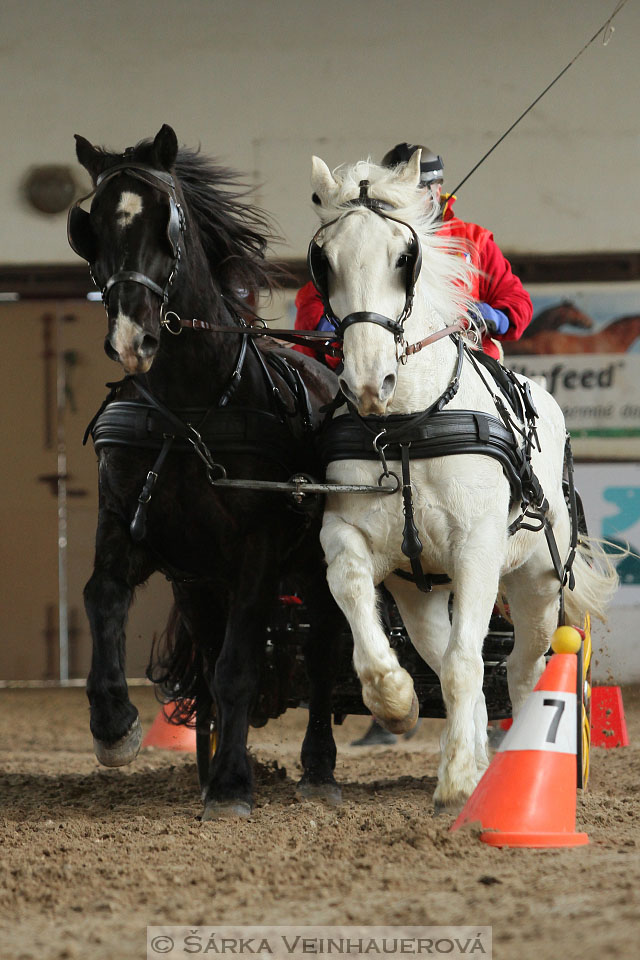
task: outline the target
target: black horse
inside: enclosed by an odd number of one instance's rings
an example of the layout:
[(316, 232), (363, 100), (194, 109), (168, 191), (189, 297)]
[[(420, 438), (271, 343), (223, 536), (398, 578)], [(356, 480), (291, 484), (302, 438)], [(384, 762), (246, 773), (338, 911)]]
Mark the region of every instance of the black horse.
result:
[[(94, 187), (90, 213), (77, 204), (69, 214), (70, 245), (89, 262), (94, 280), (101, 289), (108, 320), (105, 352), (123, 365), (126, 377), (115, 385), (91, 428), (99, 459), (99, 510), (94, 571), (83, 593), (93, 639), (93, 658), (87, 685), (96, 756), (111, 767), (131, 762), (140, 747), (141, 731), (137, 711), (129, 699), (125, 675), (125, 621), (136, 588), (158, 569), (172, 580), (176, 612), (167, 648), (154, 669), (170, 699), (191, 703), (196, 717), (205, 818), (250, 815), (253, 789), (245, 738), (259, 692), (268, 624), (285, 571), (293, 569), (302, 587), (312, 626), (306, 662), (310, 680), (309, 723), (302, 749), (302, 793), (340, 799), (333, 773), (336, 753), (331, 727), (331, 647), (340, 618), (328, 591), (318, 536), (320, 519), (297, 510), (285, 493), (215, 486), (220, 477), (283, 481), (295, 473), (317, 471), (313, 438), (319, 408), (335, 393), (335, 377), (316, 361), (243, 333), (251, 294), (275, 280), (264, 251), (270, 235), (268, 218), (250, 203), (235, 174), (192, 150), (179, 149), (174, 131), (165, 124), (155, 138), (115, 155), (76, 136), (78, 159), (91, 175)], [(210, 762), (201, 755), (211, 716), (215, 716), (217, 747)]]

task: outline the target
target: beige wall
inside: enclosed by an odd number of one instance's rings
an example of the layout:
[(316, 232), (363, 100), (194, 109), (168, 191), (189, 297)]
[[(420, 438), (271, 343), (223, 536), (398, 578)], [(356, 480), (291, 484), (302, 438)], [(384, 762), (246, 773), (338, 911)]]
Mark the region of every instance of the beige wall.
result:
[[(613, 9), (613, 0), (584, 0), (552, 6), (521, 0), (322, 0), (109, 0), (4, 0), (0, 14), (0, 127), (3, 133), (0, 172), (0, 264), (78, 262), (66, 243), (65, 216), (44, 217), (28, 209), (19, 195), (23, 175), (35, 163), (74, 163), (74, 132), (119, 149), (171, 122), (183, 144), (196, 145), (245, 172), (260, 188), (259, 199), (279, 220), (287, 242), (280, 255), (302, 256), (314, 224), (308, 182), (311, 153), (320, 154), (331, 166), (370, 155), (377, 158), (398, 140), (426, 141), (445, 156), (449, 188), (454, 185), (591, 36)], [(636, 249), (640, 245), (637, 176), (640, 147), (637, 44), (640, 33), (640, 4), (629, 3), (616, 20), (616, 34), (605, 49), (598, 40), (464, 187), (457, 207), (463, 216), (490, 226), (506, 250), (541, 253)], [(57, 603), (56, 499), (37, 477), (56, 472), (56, 451), (44, 447), (45, 404), (42, 317), (48, 310), (72, 313), (77, 321), (64, 325), (64, 349), (76, 350), (79, 361), (70, 378), (78, 411), (65, 417), (71, 489), (86, 490), (86, 496), (69, 498), (69, 604), (78, 625), (75, 672), (86, 674), (90, 646), (80, 591), (90, 572), (96, 509), (95, 461), (91, 450), (80, 446), (84, 426), (104, 395), (103, 381), (120, 375), (102, 354), (103, 318), (99, 305), (0, 304), (0, 363), (2, 391), (0, 510), (2, 525), (0, 600), (3, 619), (0, 678), (42, 678), (47, 672), (45, 633), (47, 611)], [(153, 632), (162, 629), (169, 603), (167, 584), (158, 579), (138, 600), (129, 628), (129, 675), (141, 675)], [(269, 315), (285, 317), (289, 303), (277, 301)]]
[[(120, 378), (121, 369), (107, 359), (102, 350), (105, 322), (102, 307), (85, 303), (47, 304), (27, 303), (3, 307), (0, 316), (0, 381), (3, 386), (2, 417), (0, 421), (0, 449), (3, 455), (0, 476), (0, 608), (2, 619), (2, 642), (0, 646), (0, 679), (43, 679), (57, 676), (58, 530), (56, 490), (38, 478), (57, 473), (56, 358), (50, 359), (53, 381), (48, 392), (45, 387), (44, 316), (54, 317), (53, 334), (58, 326), (60, 352), (73, 352), (76, 362), (68, 371), (69, 392), (63, 418), (68, 475), (68, 600), (72, 630), (71, 673), (76, 676), (85, 676), (89, 666), (91, 642), (81, 594), (92, 568), (97, 506), (96, 458), (91, 445), (81, 447), (85, 426), (105, 395), (104, 381)], [(128, 675), (143, 676), (153, 633), (162, 631), (171, 602), (169, 584), (157, 575), (135, 600), (128, 629)], [(53, 648), (47, 656), (46, 630), (48, 617), (53, 617)], [(46, 446), (46, 417), (54, 429), (53, 445)], [(57, 318), (67, 315), (74, 320), (57, 322)]]
[[(0, 17), (0, 128), (3, 132), (0, 178), (0, 262), (72, 261), (66, 242), (63, 216), (49, 219), (28, 211), (19, 200), (19, 183), (29, 165), (50, 162), (74, 163), (73, 132), (119, 149), (153, 133), (166, 121), (174, 126), (182, 143), (201, 146), (262, 183), (261, 200), (280, 221), (288, 243), (282, 253), (301, 255), (313, 225), (308, 183), (310, 154), (319, 152), (330, 165), (381, 154), (398, 140), (426, 141), (445, 156), (449, 187), (453, 187), (594, 33), (614, 8), (614, 0), (583, 0), (550, 5), (523, 0), (305, 0), (115, 0), (4, 0)], [(637, 176), (640, 147), (637, 46), (640, 35), (640, 4), (629, 2), (616, 20), (616, 33), (606, 48), (597, 40), (465, 186), (458, 207), (464, 217), (491, 226), (504, 248), (525, 252), (628, 250), (640, 245)]]

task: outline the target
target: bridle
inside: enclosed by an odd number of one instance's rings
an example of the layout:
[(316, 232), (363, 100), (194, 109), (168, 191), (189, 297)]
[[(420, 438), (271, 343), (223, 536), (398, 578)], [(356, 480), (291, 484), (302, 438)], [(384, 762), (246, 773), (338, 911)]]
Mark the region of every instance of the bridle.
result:
[[(146, 287), (161, 299), (161, 324), (172, 332), (169, 319), (171, 312), (167, 310), (170, 291), (177, 275), (181, 258), (181, 245), (186, 227), (184, 213), (177, 196), (175, 182), (169, 173), (139, 162), (129, 161), (125, 159), (102, 173), (97, 179), (93, 190), (78, 200), (69, 211), (67, 225), (68, 242), (74, 251), (88, 262), (92, 279), (101, 292), (103, 304), (107, 310), (109, 294), (115, 285), (125, 282), (134, 282)], [(123, 172), (167, 195), (169, 202), (169, 214), (167, 226), (167, 238), (173, 258), (166, 281), (162, 285), (143, 273), (135, 270), (120, 270), (110, 276), (102, 286), (97, 281), (94, 270), (94, 256), (90, 245), (91, 227), (90, 214), (81, 208), (81, 204), (90, 197), (98, 196), (104, 186)]]
[[(309, 245), (307, 260), (309, 272), (312, 281), (322, 300), (325, 311), (325, 315), (335, 328), (338, 337), (342, 339), (346, 330), (355, 323), (369, 322), (378, 324), (393, 334), (397, 347), (398, 359), (402, 359), (398, 347), (404, 347), (404, 325), (412, 311), (415, 289), (422, 265), (422, 250), (417, 232), (410, 224), (396, 217), (389, 215), (388, 211), (396, 209), (389, 203), (369, 196), (368, 191), (370, 184), (369, 180), (361, 180), (359, 184), (360, 192), (358, 197), (346, 202), (345, 207), (352, 207), (321, 226), (314, 235)], [(337, 317), (331, 306), (328, 288), (327, 263), (318, 240), (326, 229), (345, 217), (356, 211), (359, 207), (365, 207), (383, 219), (397, 223), (405, 227), (410, 231), (411, 237), (407, 254), (407, 266), (405, 278), (405, 302), (401, 313), (395, 320), (379, 313), (368, 311), (353, 312), (341, 319)]]

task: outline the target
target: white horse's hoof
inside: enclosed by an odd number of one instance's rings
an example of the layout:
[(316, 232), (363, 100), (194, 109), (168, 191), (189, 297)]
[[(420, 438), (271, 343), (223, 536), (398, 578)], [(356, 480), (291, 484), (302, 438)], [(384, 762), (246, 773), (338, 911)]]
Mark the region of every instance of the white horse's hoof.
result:
[(243, 801), (208, 801), (205, 806), (201, 818), (201, 822), (223, 819), (248, 819), (251, 815), (251, 805)]
[(419, 714), (419, 703), (416, 695), (414, 691), (409, 713), (403, 718), (386, 718), (379, 716), (375, 717), (379, 724), (391, 733), (398, 734), (402, 734), (413, 729), (417, 722)]
[(467, 786), (451, 789), (445, 792), (440, 783), (436, 788), (434, 795), (434, 812), (438, 815), (443, 813), (452, 814), (457, 816), (461, 811), (475, 788), (475, 783), (472, 783)]
[(460, 796), (456, 799), (452, 799), (446, 803), (442, 801), (434, 799), (434, 815), (436, 816), (447, 815), (458, 816), (461, 812), (465, 805), (467, 798)]
[(136, 717), (128, 732), (119, 740), (112, 744), (107, 744), (93, 737), (95, 756), (101, 764), (108, 767), (119, 767), (130, 763), (137, 757), (142, 741), (142, 727), (139, 717)]

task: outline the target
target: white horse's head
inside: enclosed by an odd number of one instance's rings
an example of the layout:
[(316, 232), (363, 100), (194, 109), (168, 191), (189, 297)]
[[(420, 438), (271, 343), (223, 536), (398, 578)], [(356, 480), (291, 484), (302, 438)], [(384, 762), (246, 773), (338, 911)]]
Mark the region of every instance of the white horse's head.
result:
[[(425, 327), (430, 317), (433, 328), (455, 322), (467, 302), (468, 267), (464, 259), (451, 253), (456, 242), (437, 236), (439, 211), (426, 209), (424, 192), (420, 190), (420, 151), (416, 151), (405, 166), (391, 170), (363, 161), (332, 173), (323, 161), (314, 156), (312, 163), (312, 186), (319, 215), (324, 225), (316, 236), (315, 257), (316, 281), (320, 273), (321, 292), (335, 317), (346, 321), (343, 340), (344, 368), (339, 380), (344, 394), (354, 404), (361, 415), (384, 414), (396, 390), (399, 368), (400, 340), (407, 310), (412, 314), (406, 328), (408, 334)], [(411, 280), (414, 264), (421, 253), (424, 260), (414, 291)], [(377, 314), (378, 320), (352, 319), (354, 314)], [(409, 301), (415, 296), (413, 311)]]

